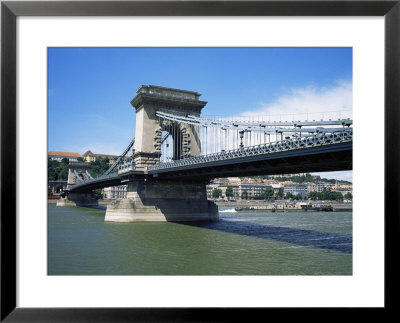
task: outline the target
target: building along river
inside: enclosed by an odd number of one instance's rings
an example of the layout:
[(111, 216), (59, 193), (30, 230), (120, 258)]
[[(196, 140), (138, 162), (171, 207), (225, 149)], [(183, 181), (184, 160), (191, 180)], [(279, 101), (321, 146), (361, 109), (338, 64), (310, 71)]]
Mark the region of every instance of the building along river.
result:
[(174, 223), (170, 222), (122, 223), (104, 222), (105, 209), (100, 209), (77, 207), (58, 207), (53, 204), (48, 204), (48, 275), (55, 275), (352, 275), (352, 212), (293, 212), (289, 213), (269, 212), (235, 212), (233, 207), (219, 207), (220, 221), (204, 223)]

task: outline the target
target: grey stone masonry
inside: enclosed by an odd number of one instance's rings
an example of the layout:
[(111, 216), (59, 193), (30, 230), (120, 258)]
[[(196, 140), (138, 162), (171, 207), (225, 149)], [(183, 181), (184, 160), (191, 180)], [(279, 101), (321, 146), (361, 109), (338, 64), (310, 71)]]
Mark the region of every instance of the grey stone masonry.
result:
[(94, 198), (92, 197), (91, 193), (71, 193), (66, 196), (67, 197), (62, 197), (58, 200), (56, 205), (59, 206), (72, 206), (91, 207), (98, 206), (98, 201)]
[(75, 172), (77, 173), (80, 178), (84, 180), (88, 180), (89, 178), (86, 172), (86, 171), (90, 171), (91, 167), (91, 165), (87, 163), (83, 162), (70, 162), (68, 166), (69, 167), (67, 189), (69, 189), (71, 185), (77, 184), (81, 182), (80, 181), (76, 176)]
[(181, 221), (218, 220), (218, 207), (212, 202), (207, 200), (205, 183), (181, 181), (150, 181), (132, 182), (128, 184), (127, 198), (116, 200), (107, 205), (105, 221), (120, 222), (153, 221)]
[[(199, 100), (200, 94), (196, 92), (149, 85), (150, 86), (143, 85), (136, 91), (137, 95), (130, 101), (136, 112), (135, 149), (134, 161), (137, 169), (146, 169), (148, 165), (158, 163), (161, 151), (162, 131), (169, 128), (168, 123), (162, 122), (156, 114), (157, 111), (184, 115), (189, 114), (199, 117), (202, 109), (207, 102)], [(199, 127), (190, 125), (179, 125), (179, 130), (177, 135), (181, 136), (182, 140), (175, 138), (173, 145), (174, 152), (178, 152), (179, 157), (199, 156), (201, 150), (200, 143)]]
[(157, 152), (153, 153), (139, 152), (135, 152), (134, 156), (133, 157), (135, 161), (135, 168), (138, 169), (144, 169), (149, 165), (153, 165), (159, 162), (159, 158), (160, 154)]

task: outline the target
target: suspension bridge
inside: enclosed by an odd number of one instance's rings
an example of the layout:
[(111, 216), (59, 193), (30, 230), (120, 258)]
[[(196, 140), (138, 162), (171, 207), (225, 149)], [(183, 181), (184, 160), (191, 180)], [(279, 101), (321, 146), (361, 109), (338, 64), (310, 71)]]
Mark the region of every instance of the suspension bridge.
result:
[[(205, 184), (217, 177), (284, 174), (294, 173), (352, 170), (352, 120), (341, 116), (337, 118), (313, 120), (297, 120), (293, 114), (291, 121), (272, 120), (268, 117), (221, 117), (217, 118), (201, 117), (201, 111), (207, 102), (199, 100), (200, 94), (196, 92), (153, 86), (141, 86), (131, 104), (136, 110), (136, 129), (135, 136), (112, 166), (101, 177), (93, 178), (87, 164), (81, 163), (71, 164), (68, 181), (68, 190), (64, 193), (65, 199), (85, 201), (82, 197), (93, 189), (128, 184), (128, 198), (122, 201), (116, 201), (107, 206), (106, 221), (154, 221), (163, 220), (180, 221), (206, 219), (217, 219), (216, 205), (206, 199)], [(131, 161), (126, 162), (126, 156), (131, 152)]]

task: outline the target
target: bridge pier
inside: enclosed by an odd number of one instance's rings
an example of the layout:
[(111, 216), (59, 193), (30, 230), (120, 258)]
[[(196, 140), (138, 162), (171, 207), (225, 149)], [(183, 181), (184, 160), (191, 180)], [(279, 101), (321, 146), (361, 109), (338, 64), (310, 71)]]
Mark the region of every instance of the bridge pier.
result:
[(94, 198), (93, 198), (91, 193), (71, 193), (64, 197), (60, 197), (60, 198), (57, 202), (56, 206), (76, 206), (89, 207), (98, 206), (98, 201)]
[(209, 221), (218, 220), (218, 208), (216, 204), (207, 200), (205, 183), (201, 182), (168, 180), (162, 181), (150, 181), (132, 182), (128, 184), (127, 198), (115, 200), (108, 205), (106, 210), (105, 221), (118, 222), (157, 221), (175, 221), (179, 222), (192, 221)]

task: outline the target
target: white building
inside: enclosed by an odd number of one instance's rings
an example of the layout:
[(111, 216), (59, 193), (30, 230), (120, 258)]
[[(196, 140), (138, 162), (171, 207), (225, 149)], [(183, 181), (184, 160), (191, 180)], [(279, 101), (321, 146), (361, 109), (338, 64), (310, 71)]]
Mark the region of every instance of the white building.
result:
[(231, 186), (233, 193), (233, 199), (240, 199), (244, 191), (246, 191), (249, 198), (256, 196), (262, 195), (267, 188), (272, 188), (272, 185), (267, 185), (263, 183), (241, 183), (236, 180), (217, 179), (209, 183), (206, 187), (207, 193), (207, 197), (211, 199), (212, 197), (212, 193), (215, 188), (221, 189), (223, 198), (226, 198), (226, 189)]
[(307, 186), (308, 193), (313, 192), (317, 192), (330, 191), (331, 185), (332, 184), (326, 183), (321, 182), (319, 183), (309, 183)]
[(280, 183), (276, 184), (271, 184), (271, 186), (274, 192), (274, 196), (277, 196), (278, 193), (280, 188), (283, 188), (283, 185)]
[(83, 157), (78, 153), (70, 152), (63, 152), (53, 151), (49, 151), (48, 154), (48, 158), (61, 162), (63, 158), (67, 158), (69, 161), (70, 162), (77, 162), (79, 157)]
[(334, 191), (342, 193), (343, 196), (347, 194), (347, 193), (351, 193), (352, 195), (352, 185), (337, 185), (336, 188), (332, 189), (332, 191)]
[(249, 198), (256, 196), (262, 195), (267, 188), (273, 189), (271, 185), (260, 184), (252, 183), (247, 183), (245, 184), (241, 184), (239, 190), (239, 196), (241, 196), (244, 191), (247, 191), (248, 197)]
[(107, 199), (113, 199), (122, 198), (126, 198), (127, 194), (127, 186), (129, 185), (118, 185), (120, 186), (116, 186), (108, 187), (103, 189), (104, 198)]
[(308, 191), (307, 185), (303, 184), (290, 184), (284, 186), (284, 195), (286, 196), (287, 193), (291, 193), (293, 195), (299, 195), (303, 198), (307, 197)]

